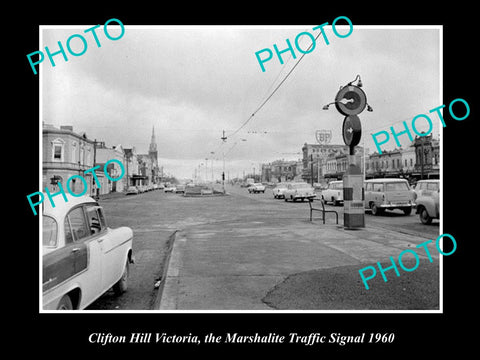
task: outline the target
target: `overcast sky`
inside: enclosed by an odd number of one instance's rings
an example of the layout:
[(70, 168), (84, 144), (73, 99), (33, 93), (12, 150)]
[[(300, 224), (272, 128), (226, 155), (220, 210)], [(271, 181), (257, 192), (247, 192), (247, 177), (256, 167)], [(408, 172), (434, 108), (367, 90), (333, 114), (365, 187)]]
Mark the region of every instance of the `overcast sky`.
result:
[[(266, 71), (262, 72), (254, 53), (267, 47), (273, 50), (274, 43), (282, 50), (288, 37), (293, 45), (296, 34), (306, 30), (316, 36), (319, 30), (311, 30), (316, 25), (261, 27), (222, 26), (166, 27), (129, 26), (125, 23), (125, 35), (117, 41), (108, 40), (100, 27), (96, 32), (102, 47), (97, 47), (91, 35), (85, 35), (89, 47), (83, 56), (74, 57), (67, 53), (69, 61), (65, 62), (61, 55), (55, 56), (56, 66), (52, 67), (46, 58), (40, 68), (41, 92), (41, 120), (54, 126), (72, 125), (75, 132), (85, 132), (89, 138), (105, 141), (107, 145), (134, 145), (139, 153), (147, 153), (153, 125), (155, 130), (160, 162), (166, 172), (181, 178), (190, 177), (205, 159), (215, 157), (214, 166), (215, 177), (220, 176), (222, 165), (222, 152), (226, 152), (226, 169), (232, 177), (250, 172), (261, 163), (281, 159), (299, 159), (303, 143), (316, 143), (315, 131), (319, 129), (333, 130), (332, 144), (343, 144), (341, 129), (344, 117), (332, 106), (327, 112), (321, 108), (333, 100), (340, 87), (351, 81), (360, 73), (368, 102), (375, 111), (360, 113), (365, 145), (372, 152), (376, 150), (370, 134), (393, 126), (401, 131), (404, 119), (410, 124), (412, 118), (442, 104), (440, 94), (440, 30), (426, 27), (410, 28), (394, 27), (374, 28), (354, 25), (353, 33), (347, 38), (336, 37), (329, 26), (324, 29), (331, 44), (326, 45), (320, 35), (315, 49), (304, 57), (282, 86), (244, 128), (223, 144), (220, 138), (224, 129), (228, 136), (242, 125), (301, 56), (296, 49), (297, 58), (281, 65), (276, 57), (265, 63)], [(81, 33), (92, 25), (74, 27), (42, 27), (40, 50), (47, 46), (53, 51), (58, 49), (58, 40), (64, 44), (70, 35)], [(71, 41), (72, 48), (80, 52), (81, 44), (78, 39)], [(439, 121), (435, 116), (431, 116), (434, 121), (434, 134), (438, 136)], [(303, 35), (303, 49), (309, 46), (309, 38)], [(399, 139), (408, 146), (408, 138), (405, 134)], [(112, 34), (116, 36), (113, 24), (108, 26)], [(338, 27), (340, 33), (346, 33), (347, 28)], [(393, 139), (387, 149), (395, 147)], [(417, 128), (423, 130), (419, 120)], [(290, 56), (285, 52), (285, 62)]]

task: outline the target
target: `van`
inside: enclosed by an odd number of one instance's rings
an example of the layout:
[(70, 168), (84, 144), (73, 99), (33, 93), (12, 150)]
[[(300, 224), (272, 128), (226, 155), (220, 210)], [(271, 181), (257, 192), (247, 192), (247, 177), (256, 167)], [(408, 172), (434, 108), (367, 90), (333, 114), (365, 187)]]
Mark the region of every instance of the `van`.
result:
[(415, 196), (413, 190), (411, 190), (406, 179), (390, 178), (383, 178), (379, 179), (365, 180), (365, 208), (371, 210), (372, 215), (380, 215), (386, 210), (401, 209), (405, 215), (410, 215), (413, 207), (415, 206), (414, 201)]

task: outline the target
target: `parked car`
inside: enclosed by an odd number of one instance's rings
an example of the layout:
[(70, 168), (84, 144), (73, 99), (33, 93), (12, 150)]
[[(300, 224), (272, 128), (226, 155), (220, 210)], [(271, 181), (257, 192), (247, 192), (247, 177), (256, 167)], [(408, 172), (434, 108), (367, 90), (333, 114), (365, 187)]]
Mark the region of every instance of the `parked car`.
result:
[(178, 193), (184, 193), (185, 191), (185, 185), (177, 185), (175, 189), (175, 192)]
[(44, 202), (42, 239), (43, 245), (42, 275), (43, 297), (43, 308), (47, 310), (66, 310), (83, 309), (111, 288), (119, 295), (126, 291), (129, 272), (129, 264), (133, 263), (132, 245), (133, 239), (133, 231), (128, 227), (122, 227), (114, 229), (108, 228), (102, 207), (92, 198), (87, 196), (73, 197), (68, 194), (66, 202), (57, 202), (53, 208), (50, 203)]
[(211, 195), (213, 194), (213, 190), (210, 188), (206, 187), (202, 187), (201, 190), (201, 195)]
[(343, 201), (343, 181), (332, 181), (328, 184), (327, 188), (321, 191), (321, 198), (326, 202), (332, 202), (333, 205), (336, 205)]
[(274, 198), (280, 199), (285, 197), (284, 194), (287, 189), (287, 184), (283, 183), (279, 183), (273, 190), (273, 194)]
[(424, 195), (424, 191), (425, 192), (429, 195), (430, 195), (432, 191), (436, 191), (439, 190), (440, 186), (440, 181), (437, 179), (429, 179), (427, 180), (419, 180), (416, 184), (414, 188), (414, 191), (417, 197)]
[(139, 185), (138, 188), (140, 193), (143, 193), (147, 191), (147, 189), (146, 185)]
[(432, 221), (432, 219), (439, 219), (439, 204), (440, 180), (419, 180), (416, 186), (416, 213), (419, 214), (420, 221), (424, 224), (430, 224)]
[(162, 183), (159, 183), (157, 188), (161, 190), (163, 190), (165, 187), (166, 186)]
[(135, 195), (139, 193), (139, 191), (137, 187), (135, 186), (130, 186), (127, 188), (126, 195), (136, 194)]
[(386, 210), (400, 209), (407, 215), (411, 214), (412, 209), (415, 205), (414, 200), (415, 196), (413, 190), (411, 190), (406, 179), (392, 178), (379, 178), (378, 179), (365, 180), (365, 205), (366, 209), (370, 209), (373, 215), (377, 215), (381, 214)]
[(302, 182), (298, 182), (294, 183), (289, 183), (284, 193), (284, 197), (285, 201), (291, 200), (292, 201), (308, 199), (312, 199), (317, 196), (314, 192), (314, 188), (310, 184)]
[(169, 185), (164, 187), (164, 191), (165, 193), (168, 192), (172, 192), (172, 193), (176, 191), (176, 187), (172, 185)]
[(261, 183), (252, 183), (247, 189), (249, 193), (260, 193), (260, 192), (264, 193), (265, 191), (265, 186)]

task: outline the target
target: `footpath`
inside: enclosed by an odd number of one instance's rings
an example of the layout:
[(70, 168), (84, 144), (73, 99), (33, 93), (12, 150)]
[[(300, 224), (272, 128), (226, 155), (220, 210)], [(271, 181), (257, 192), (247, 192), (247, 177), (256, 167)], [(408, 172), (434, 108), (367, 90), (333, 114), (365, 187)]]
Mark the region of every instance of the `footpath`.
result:
[[(165, 276), (163, 289), (159, 294), (156, 310), (198, 311), (203, 310), (259, 311), (298, 310), (319, 311), (342, 310), (427, 310), (438, 311), (440, 305), (439, 294), (440, 259), (437, 251), (431, 251), (433, 262), (429, 261), (424, 251), (414, 248), (429, 239), (421, 237), (370, 226), (355, 230), (344, 230), (341, 218), (338, 226), (330, 220), (324, 225), (321, 220), (286, 220), (280, 225), (273, 220), (262, 219), (258, 220), (203, 224), (177, 232)], [(405, 272), (398, 266), (400, 277), (391, 269), (385, 272), (388, 282), (384, 281), (377, 266), (377, 276), (368, 282), (370, 290), (366, 290), (358, 270), (381, 261), (384, 269), (390, 266), (390, 255), (397, 261), (399, 254), (406, 249), (415, 250), (420, 259), (418, 268), (411, 272)], [(415, 267), (414, 257), (405, 256), (403, 263), (408, 267)]]

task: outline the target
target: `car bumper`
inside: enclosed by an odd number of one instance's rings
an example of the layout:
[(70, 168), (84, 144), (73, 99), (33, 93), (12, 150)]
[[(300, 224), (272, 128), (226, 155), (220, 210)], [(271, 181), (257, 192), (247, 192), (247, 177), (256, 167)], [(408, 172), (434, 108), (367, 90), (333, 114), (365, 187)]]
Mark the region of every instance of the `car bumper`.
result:
[(316, 196), (316, 194), (306, 194), (300, 195), (302, 194), (295, 194), (297, 195), (293, 195), (293, 198), (297, 199), (308, 198), (315, 198)]
[(392, 203), (388, 204), (382, 204), (377, 207), (383, 208), (387, 208), (385, 209), (392, 208), (396, 208), (415, 207), (415, 204), (413, 203)]

